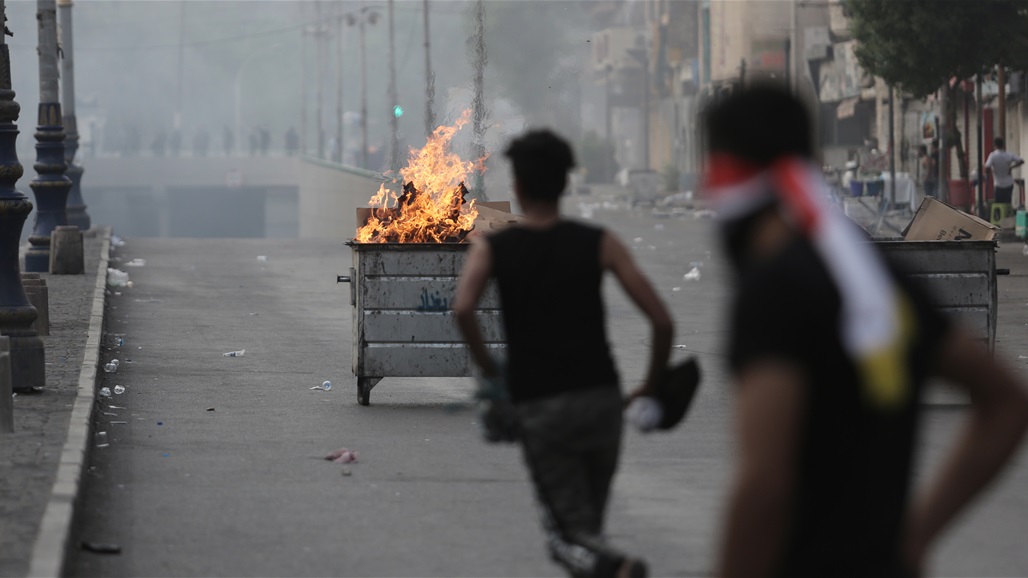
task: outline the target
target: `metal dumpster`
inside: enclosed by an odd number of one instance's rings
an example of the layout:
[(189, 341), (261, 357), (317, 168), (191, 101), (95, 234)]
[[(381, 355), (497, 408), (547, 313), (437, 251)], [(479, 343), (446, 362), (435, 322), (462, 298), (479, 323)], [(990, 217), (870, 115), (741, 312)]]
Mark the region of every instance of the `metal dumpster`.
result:
[(997, 245), (996, 241), (897, 241), (876, 241), (888, 258), (919, 282), (935, 301), (938, 308), (968, 328), (993, 350), (995, 345), (997, 314), (997, 290), (996, 275), (1003, 271), (997, 271), (995, 252)]
[[(337, 282), (350, 282), (350, 302), (353, 308), (352, 370), (357, 379), (358, 403), (369, 406), (371, 389), (384, 377), (467, 377), (471, 375), (472, 363), (469, 352), (457, 328), (451, 309), (458, 280), (469, 246), (465, 243), (416, 244), (348, 242), (354, 260), (349, 276), (337, 276)], [(488, 348), (502, 349), (505, 343), (499, 297), (494, 285), (490, 284), (479, 304), (478, 319)]]

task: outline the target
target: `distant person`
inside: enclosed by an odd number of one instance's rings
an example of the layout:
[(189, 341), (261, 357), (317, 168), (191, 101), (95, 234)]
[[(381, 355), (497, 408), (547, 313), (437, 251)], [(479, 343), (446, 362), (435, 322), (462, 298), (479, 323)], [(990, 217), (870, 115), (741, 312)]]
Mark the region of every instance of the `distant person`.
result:
[[(603, 537), (604, 520), (611, 483), (618, 464), (623, 425), (623, 399), (607, 336), (602, 289), (603, 278), (610, 273), (649, 320), (652, 329), (650, 358), (645, 383), (628, 396), (628, 400), (652, 392), (669, 356), (674, 327), (668, 311), (624, 245), (610, 231), (561, 218), (559, 202), (575, 160), (567, 142), (548, 131), (532, 131), (514, 140), (505, 151), (513, 166), (515, 196), (526, 217), (520, 225), (489, 235), (471, 247), (456, 293), (454, 310), (458, 325), (479, 368), (513, 403), (513, 421), (499, 420), (487, 431), (488, 439), (520, 442), (542, 512), (543, 524), (550, 556), (573, 577), (647, 576), (646, 563), (613, 547)], [(485, 347), (475, 311), (490, 279), (495, 280), (499, 292), (508, 344), (508, 358), (502, 366)]]
[(937, 197), (938, 167), (936, 162), (937, 156), (931, 155), (925, 145), (919, 145), (919, 158), (921, 177), (925, 196), (935, 198)]
[[(721, 239), (737, 284), (730, 311), (727, 360), (734, 380), (738, 455), (715, 576), (919, 577), (931, 547), (943, 530), (1009, 461), (1028, 426), (1028, 395), (1022, 384), (970, 335), (931, 306), (930, 300), (885, 262), (863, 233), (820, 194), (824, 185), (811, 140), (811, 120), (802, 102), (783, 88), (760, 86), (741, 89), (706, 111), (707, 173), (704, 193), (719, 214)], [(968, 424), (925, 493), (910, 497), (917, 431), (926, 381), (934, 376), (945, 379), (969, 393)]]
[(259, 142), (262, 156), (267, 156), (269, 152), (271, 138), (269, 129), (263, 125), (258, 128)]
[(200, 128), (194, 137), (194, 155), (198, 157), (206, 157), (208, 152), (209, 146), (210, 136), (205, 128)]
[(231, 156), (234, 148), (234, 134), (232, 130), (229, 126), (225, 125), (223, 128), (223, 149), (225, 153), (225, 156)]
[(169, 139), (169, 149), (171, 157), (177, 157), (180, 155), (182, 143), (182, 138), (181, 131), (177, 128), (173, 130)]
[(1012, 193), (1015, 182), (1011, 173), (1013, 169), (1024, 164), (1024, 159), (1005, 150), (1005, 142), (1003, 138), (997, 136), (994, 140), (995, 149), (988, 157), (984, 165), (987, 170), (992, 171), (994, 187), (994, 203), (1010, 204), (1012, 200)]
[(299, 151), (299, 136), (297, 130), (292, 126), (286, 131), (285, 138), (285, 146), (287, 155), (292, 156), (296, 155)]
[(165, 131), (160, 131), (155, 138), (151, 147), (154, 156), (159, 157), (165, 156), (167, 144), (167, 137)]

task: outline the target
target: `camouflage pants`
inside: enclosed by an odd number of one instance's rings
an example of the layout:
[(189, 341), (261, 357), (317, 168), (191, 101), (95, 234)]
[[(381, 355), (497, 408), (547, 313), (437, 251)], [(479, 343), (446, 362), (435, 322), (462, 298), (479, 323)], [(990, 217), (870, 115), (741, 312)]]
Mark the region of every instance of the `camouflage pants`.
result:
[(612, 479), (617, 467), (622, 433), (622, 399), (617, 387), (603, 387), (520, 403), (517, 407), (522, 429), (521, 439), (524, 458), (530, 472), (541, 508), (548, 549), (552, 558), (574, 577), (613, 576), (625, 558), (624, 554), (607, 545), (602, 538), (603, 522)]

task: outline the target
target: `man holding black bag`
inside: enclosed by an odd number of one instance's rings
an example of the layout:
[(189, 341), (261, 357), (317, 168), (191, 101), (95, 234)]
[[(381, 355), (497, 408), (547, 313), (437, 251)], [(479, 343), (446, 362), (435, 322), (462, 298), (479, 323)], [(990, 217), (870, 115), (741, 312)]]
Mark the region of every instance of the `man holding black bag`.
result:
[[(550, 131), (532, 131), (512, 141), (505, 154), (513, 163), (514, 189), (526, 219), (519, 225), (486, 237), (471, 248), (459, 285), (454, 310), (461, 330), (487, 383), (492, 408), (484, 417), (487, 440), (520, 442), (540, 502), (550, 556), (573, 576), (647, 576), (646, 563), (621, 553), (603, 541), (602, 528), (610, 486), (619, 460), (624, 406), (635, 398), (657, 394), (670, 352), (673, 327), (668, 311), (627, 250), (610, 232), (561, 218), (558, 203), (575, 160), (568, 144)], [(652, 324), (652, 353), (645, 383), (624, 399), (606, 335), (601, 280), (609, 270)], [(487, 352), (473, 311), (490, 279), (496, 280), (503, 309), (509, 354), (503, 367)]]

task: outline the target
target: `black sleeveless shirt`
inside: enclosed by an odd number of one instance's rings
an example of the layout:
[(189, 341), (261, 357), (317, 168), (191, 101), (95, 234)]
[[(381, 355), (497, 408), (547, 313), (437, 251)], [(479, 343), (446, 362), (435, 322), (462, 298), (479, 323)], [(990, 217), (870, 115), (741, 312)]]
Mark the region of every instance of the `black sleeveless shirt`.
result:
[(507, 376), (511, 397), (515, 403), (572, 391), (603, 387), (617, 387), (618, 377), (606, 336), (604, 304), (601, 295), (602, 267), (600, 261), (602, 229), (568, 221), (561, 221), (547, 229), (514, 227), (486, 237), (492, 253), (492, 275), (498, 284), (508, 345)]

